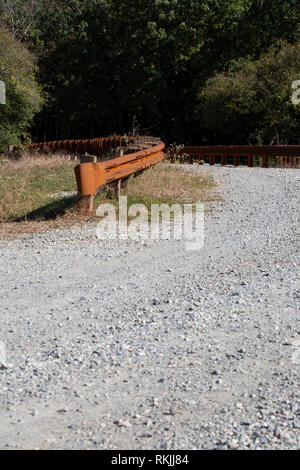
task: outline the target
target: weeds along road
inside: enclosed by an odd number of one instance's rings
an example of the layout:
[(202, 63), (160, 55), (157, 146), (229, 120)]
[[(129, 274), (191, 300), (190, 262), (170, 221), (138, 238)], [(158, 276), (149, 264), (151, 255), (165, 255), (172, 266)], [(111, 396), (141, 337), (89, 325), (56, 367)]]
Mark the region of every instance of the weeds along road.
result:
[(215, 167), (211, 169), (220, 185), (224, 201), (214, 203), (205, 220), (205, 245), (201, 251), (185, 251), (185, 241), (163, 241), (142, 243), (132, 241), (106, 242), (97, 240), (94, 226), (32, 235), (13, 241), (1, 241), (0, 307), (1, 311), (1, 341), (6, 347), (6, 368), (0, 369), (0, 448), (37, 448), (154, 449), (300, 448), (300, 402), (299, 379), (300, 358), (299, 277), (299, 170)]

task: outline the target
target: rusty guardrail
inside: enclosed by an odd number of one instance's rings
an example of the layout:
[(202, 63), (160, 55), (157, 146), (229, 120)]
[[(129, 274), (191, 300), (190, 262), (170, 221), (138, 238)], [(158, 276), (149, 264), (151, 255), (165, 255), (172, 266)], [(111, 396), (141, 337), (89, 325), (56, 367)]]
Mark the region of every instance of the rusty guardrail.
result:
[[(93, 210), (93, 201), (101, 186), (108, 183), (117, 182), (133, 173), (147, 168), (163, 160), (165, 156), (164, 150), (165, 144), (154, 137), (144, 137), (134, 140), (134, 138), (116, 137), (76, 140), (64, 140), (30, 144), (27, 148), (32, 151), (36, 149), (56, 151), (65, 150), (72, 153), (89, 154), (95, 160), (81, 163), (75, 167), (75, 173), (78, 189), (80, 210), (89, 212)], [(195, 159), (202, 165), (207, 158), (209, 164), (213, 165), (219, 161), (221, 165), (228, 165), (228, 159), (233, 158), (233, 165), (238, 166), (246, 160), (248, 166), (253, 167), (257, 158), (262, 158), (262, 167), (269, 168), (270, 158), (274, 158), (279, 162), (281, 167), (300, 168), (300, 146), (185, 146), (180, 151), (179, 163), (184, 163), (184, 156), (188, 155), (188, 163), (193, 164)], [(112, 149), (117, 149), (121, 156), (99, 162), (98, 159), (109, 154)], [(171, 164), (176, 162), (176, 151), (171, 150), (170, 158)]]
[[(82, 212), (88, 212), (93, 210), (93, 204), (94, 198), (102, 185), (114, 182), (117, 182), (133, 173), (147, 168), (163, 160), (165, 156), (163, 151), (165, 144), (156, 138), (147, 136), (135, 138), (120, 136), (110, 137), (89, 139), (63, 140), (43, 142), (31, 144), (27, 146), (29, 151), (40, 150), (44, 152), (50, 151), (54, 152), (61, 151), (65, 151), (79, 154), (83, 162), (75, 167), (75, 175), (78, 188), (79, 200), (78, 205)], [(121, 155), (101, 162), (97, 160), (112, 154), (113, 148)], [(95, 161), (83, 161), (91, 159)]]
[(40, 150), (44, 152), (52, 151), (53, 152), (66, 151), (71, 153), (75, 153), (81, 155), (85, 153), (101, 157), (111, 150), (126, 145), (128, 138), (121, 136), (113, 136), (115, 137), (110, 137), (87, 139), (64, 140), (52, 141), (30, 144), (27, 147), (29, 151)]
[[(136, 151), (132, 153), (128, 153), (107, 161), (82, 163), (75, 167), (75, 172), (78, 189), (78, 193), (80, 197), (79, 204), (81, 211), (92, 211), (94, 198), (102, 185), (113, 182), (117, 182), (133, 173), (147, 168), (163, 160), (165, 156), (164, 152), (165, 144), (157, 140), (151, 144), (145, 142), (136, 144)], [(130, 151), (134, 145), (133, 143), (131, 148), (129, 147), (127, 151)], [(144, 147), (140, 151), (138, 147)]]
[[(205, 163), (207, 159), (210, 165), (214, 165), (215, 163), (219, 163), (222, 165), (227, 165), (230, 158), (234, 166), (238, 166), (242, 163), (247, 165), (249, 168), (255, 166), (255, 163), (259, 158), (263, 168), (268, 168), (270, 165), (270, 158), (276, 159), (278, 165), (282, 168), (288, 167), (291, 168), (300, 168), (300, 146), (248, 146), (244, 146), (185, 146), (180, 151), (179, 163), (184, 163), (184, 154), (188, 155), (188, 163), (193, 164), (195, 159), (199, 159), (199, 164)], [(171, 163), (175, 163), (176, 159), (174, 151), (170, 156)]]

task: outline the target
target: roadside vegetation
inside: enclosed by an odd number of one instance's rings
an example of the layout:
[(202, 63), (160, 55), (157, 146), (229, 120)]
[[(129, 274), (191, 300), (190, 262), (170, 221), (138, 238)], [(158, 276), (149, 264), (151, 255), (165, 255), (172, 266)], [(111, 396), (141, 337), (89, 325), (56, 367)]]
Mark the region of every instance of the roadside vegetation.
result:
[(208, 80), (200, 95), (200, 113), (203, 127), (212, 133), (217, 132), (224, 142), (231, 143), (233, 133), (238, 144), (265, 144), (269, 145), (300, 144), (300, 106), (293, 106), (291, 99), (291, 84), (296, 80), (300, 80), (300, 43), (293, 46), (284, 42), (280, 42), (272, 47), (257, 60), (242, 59), (232, 63), (230, 72), (220, 73)]
[(6, 86), (6, 104), (0, 106), (0, 153), (7, 150), (8, 146), (31, 141), (28, 129), (36, 113), (41, 110), (43, 99), (41, 87), (37, 80), (37, 75), (38, 69), (34, 55), (30, 52), (24, 44), (13, 38), (9, 32), (1, 28), (0, 23), (0, 80), (4, 82)]
[[(121, 190), (121, 196), (127, 196), (128, 205), (137, 204), (142, 204), (147, 207), (149, 215), (151, 213), (151, 204), (167, 204), (170, 206), (174, 204), (195, 204), (199, 201), (203, 202), (207, 202), (219, 199), (216, 190), (216, 185), (209, 170), (204, 169), (200, 175), (195, 175), (188, 169), (172, 167), (166, 163), (161, 163), (137, 174), (131, 175), (128, 179), (124, 180)], [(111, 189), (104, 187), (95, 198), (95, 208), (99, 204), (105, 202), (109, 202), (115, 205), (118, 211), (118, 201)]]
[(165, 143), (179, 142), (198, 145), (205, 144), (265, 143), (276, 142), (296, 143), (299, 136), (295, 112), (291, 104), (292, 82), (299, 79), (300, 2), (296, 0), (110, 0), (0, 0), (0, 80), (7, 81), (7, 105), (0, 107), (0, 147), (30, 138), (35, 142), (64, 139), (89, 138), (128, 133), (134, 121), (141, 135), (159, 136)]
[[(292, 84), (300, 80), (300, 9), (298, 0), (175, 0), (30, 0), (0, 0), (0, 80), (6, 84), (6, 104), (0, 104), (0, 154), (5, 155), (11, 145), (23, 150), (30, 140), (37, 142), (53, 140), (91, 138), (112, 135), (136, 134), (157, 136), (168, 145), (174, 142), (191, 145), (246, 144), (299, 144), (299, 107), (292, 104)], [(0, 164), (0, 231), (13, 226), (15, 230), (33, 230), (78, 221), (79, 217), (74, 209), (76, 201), (75, 163), (52, 156), (24, 156), (18, 161), (1, 159)], [(149, 207), (153, 202), (180, 203), (217, 198), (211, 175), (203, 169), (201, 178), (184, 169), (169, 168), (165, 163), (127, 180), (122, 190), (129, 203), (140, 202)], [(109, 188), (100, 192), (95, 201), (111, 200), (116, 203)]]
[[(0, 234), (27, 233), (62, 227), (80, 223), (89, 220), (96, 220), (94, 214), (83, 217), (76, 211), (77, 191), (74, 169), (77, 162), (65, 160), (62, 155), (40, 156), (24, 154), (19, 160), (0, 159)], [(216, 186), (209, 170), (203, 170), (201, 176), (197, 176), (187, 169), (172, 167), (165, 163), (162, 163), (130, 177), (122, 182), (121, 195), (128, 196), (128, 205), (138, 203), (143, 204), (150, 210), (152, 204), (195, 203), (199, 201), (209, 201), (217, 199)], [(109, 202), (118, 207), (118, 201), (110, 185), (102, 188), (95, 200), (95, 209), (100, 203)]]
[[(26, 224), (21, 224), (20, 231), (24, 230), (35, 230), (34, 224), (30, 226), (33, 221), (37, 221), (41, 222), (46, 220), (50, 221), (56, 219), (73, 207), (77, 196), (69, 197), (59, 194), (62, 192), (76, 191), (76, 183), (74, 175), (74, 170), (75, 162), (66, 161), (59, 155), (50, 158), (39, 156), (38, 157), (25, 154), (18, 160), (13, 160), (4, 158), (0, 159), (0, 222), (1, 228), (0, 232), (19, 230), (17, 227), (22, 221)], [(8, 227), (7, 223), (14, 223)], [(42, 223), (41, 228), (45, 228)]]

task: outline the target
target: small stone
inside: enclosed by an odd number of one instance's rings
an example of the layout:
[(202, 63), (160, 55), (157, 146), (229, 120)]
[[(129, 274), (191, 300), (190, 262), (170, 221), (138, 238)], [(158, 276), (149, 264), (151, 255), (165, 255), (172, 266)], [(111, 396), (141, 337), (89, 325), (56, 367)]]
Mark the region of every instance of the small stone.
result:
[(118, 425), (120, 427), (130, 427), (131, 425), (129, 421), (127, 420), (123, 420), (122, 419), (114, 421), (114, 424)]
[(231, 440), (229, 443), (228, 441), (228, 446), (232, 449), (237, 449), (239, 446), (239, 444), (237, 440), (235, 439)]
[(69, 410), (65, 407), (66, 408), (62, 408), (58, 410), (57, 409), (57, 413), (61, 413), (59, 414), (65, 413)]
[(9, 442), (5, 444), (5, 447), (12, 448), (18, 447), (17, 446), (15, 442)]

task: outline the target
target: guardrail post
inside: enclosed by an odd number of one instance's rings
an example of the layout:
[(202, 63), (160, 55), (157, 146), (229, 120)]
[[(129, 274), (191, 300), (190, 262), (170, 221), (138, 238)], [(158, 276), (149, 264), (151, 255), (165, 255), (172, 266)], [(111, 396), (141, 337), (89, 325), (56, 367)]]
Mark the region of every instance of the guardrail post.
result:
[(268, 156), (264, 156), (263, 159), (263, 168), (268, 168), (269, 166), (269, 158)]
[(121, 179), (119, 179), (116, 183), (114, 187), (114, 190), (115, 196), (118, 200), (120, 199), (121, 187)]
[(78, 212), (83, 215), (85, 215), (92, 212), (94, 208), (94, 200), (95, 196), (93, 195), (88, 195), (84, 196), (80, 196), (80, 197), (77, 203)]
[(85, 154), (80, 156), (80, 163), (86, 163), (90, 162), (95, 163), (97, 162), (97, 156), (88, 154), (88, 153)]
[(240, 156), (238, 155), (234, 155), (234, 166), (239, 166), (240, 160)]

